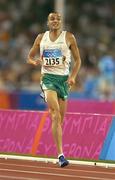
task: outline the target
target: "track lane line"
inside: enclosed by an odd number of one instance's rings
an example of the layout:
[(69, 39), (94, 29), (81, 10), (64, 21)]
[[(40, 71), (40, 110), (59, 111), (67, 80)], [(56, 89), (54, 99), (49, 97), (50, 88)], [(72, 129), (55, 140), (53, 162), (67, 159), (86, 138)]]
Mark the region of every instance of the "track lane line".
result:
[(5, 165), (9, 166), (22, 167), (26, 167), (27, 169), (27, 167), (31, 168), (46, 169), (46, 168), (50, 170), (52, 169), (53, 170), (65, 171), (80, 172), (92, 173), (101, 174), (111, 175), (115, 175), (115, 173), (114, 172), (110, 172), (100, 171), (99, 172), (96, 170), (83, 170), (85, 169), (81, 170), (83, 169), (78, 169), (74, 170), (69, 168), (67, 169), (63, 169), (59, 167), (54, 168), (56, 167), (50, 167), (42, 166), (42, 167), (38, 165), (36, 166), (28, 165), (24, 166), (26, 165), (21, 165), (13, 164), (13, 163), (9, 165), (9, 164), (4, 163), (0, 163), (2, 165), (7, 166)]
[(23, 179), (24, 180), (40, 180), (42, 179), (34, 178), (30, 178), (26, 177), (28, 178), (22, 176), (22, 177), (12, 176), (0, 175), (0, 178), (5, 179), (3, 178), (8, 178), (8, 180), (11, 179), (18, 180), (22, 180), (23, 177)]
[(112, 178), (107, 179), (109, 178), (103, 178), (99, 177), (98, 179), (98, 177), (86, 176), (80, 176), (72, 175), (60, 174), (54, 173), (40, 172), (39, 171), (35, 172), (31, 171), (17, 170), (2, 169), (0, 169), (1, 172), (5, 171), (8, 172), (16, 172), (28, 174), (34, 174), (51, 176), (64, 177), (77, 178), (81, 178), (95, 180), (115, 180)]

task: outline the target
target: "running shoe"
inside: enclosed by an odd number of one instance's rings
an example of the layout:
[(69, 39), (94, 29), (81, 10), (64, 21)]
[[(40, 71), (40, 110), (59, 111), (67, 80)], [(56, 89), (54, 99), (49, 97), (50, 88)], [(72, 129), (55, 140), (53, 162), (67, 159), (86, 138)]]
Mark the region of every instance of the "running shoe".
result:
[(59, 157), (59, 165), (60, 167), (64, 167), (68, 165), (69, 163), (69, 161), (65, 159), (65, 157), (63, 155)]
[(46, 100), (44, 92), (42, 92), (41, 91), (40, 96), (44, 101), (45, 103), (46, 101)]

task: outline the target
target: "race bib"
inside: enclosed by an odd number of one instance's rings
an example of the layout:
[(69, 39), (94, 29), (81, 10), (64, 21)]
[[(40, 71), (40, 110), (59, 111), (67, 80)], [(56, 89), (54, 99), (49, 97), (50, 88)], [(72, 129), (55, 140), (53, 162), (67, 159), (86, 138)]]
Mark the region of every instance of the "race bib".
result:
[(45, 49), (43, 52), (43, 65), (46, 66), (58, 66), (63, 64), (63, 58), (61, 50), (57, 49)]

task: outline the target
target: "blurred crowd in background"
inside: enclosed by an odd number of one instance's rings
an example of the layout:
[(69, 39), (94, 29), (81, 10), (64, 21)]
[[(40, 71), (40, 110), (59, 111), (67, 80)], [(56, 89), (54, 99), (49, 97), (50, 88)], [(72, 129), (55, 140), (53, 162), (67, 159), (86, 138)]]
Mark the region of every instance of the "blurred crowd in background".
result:
[[(111, 100), (115, 99), (115, 2), (111, 0), (65, 0), (65, 7), (64, 12), (65, 20), (65, 24), (64, 26), (65, 30), (72, 32), (76, 37), (81, 56), (82, 64), (79, 74), (76, 80), (76, 83), (72, 90), (72, 91), (78, 93), (81, 97), (92, 99)], [(26, 63), (28, 53), (38, 33), (44, 32), (47, 28), (47, 17), (50, 12), (54, 11), (54, 0), (22, 0), (18, 1), (14, 0), (0, 0), (0, 20), (1, 24), (0, 31), (0, 90), (11, 92), (16, 91), (30, 91), (35, 92), (40, 91), (40, 67), (34, 67)]]

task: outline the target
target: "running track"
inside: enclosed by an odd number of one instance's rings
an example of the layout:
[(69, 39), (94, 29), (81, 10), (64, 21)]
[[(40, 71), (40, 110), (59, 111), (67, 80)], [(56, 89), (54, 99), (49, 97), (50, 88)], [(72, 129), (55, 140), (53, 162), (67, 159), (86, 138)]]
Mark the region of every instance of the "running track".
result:
[(46, 163), (34, 161), (20, 160), (14, 160), (10, 159), (4, 160), (6, 159), (0, 159), (0, 180), (69, 180), (73, 179), (74, 180), (115, 180), (115, 168), (107, 168), (95, 166), (78, 165), (74, 165), (70, 164), (70, 165), (64, 168), (60, 168), (57, 164), (50, 163)]

